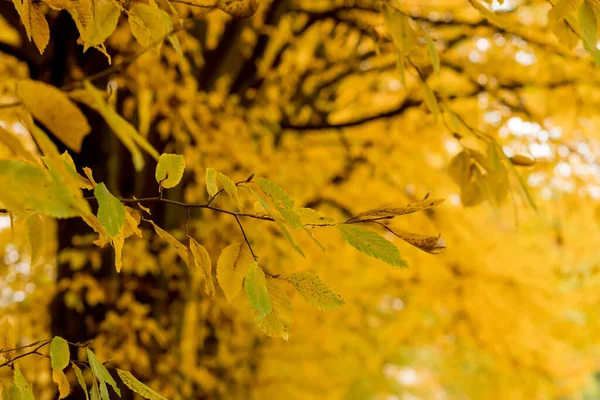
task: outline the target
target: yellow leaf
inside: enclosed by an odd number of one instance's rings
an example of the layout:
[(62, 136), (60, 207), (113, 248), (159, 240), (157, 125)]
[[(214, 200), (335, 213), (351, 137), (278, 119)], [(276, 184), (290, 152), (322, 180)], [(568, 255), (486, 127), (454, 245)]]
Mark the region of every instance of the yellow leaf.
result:
[(162, 154), (159, 159), (155, 172), (155, 176), (157, 183), (164, 188), (173, 188), (181, 181), (185, 168), (185, 159), (183, 156), (175, 154)]
[(248, 18), (254, 15), (258, 9), (260, 5), (260, 0), (218, 0), (217, 7), (224, 12), (236, 18)]
[(70, 386), (67, 378), (62, 369), (55, 369), (52, 373), (52, 378), (54, 382), (58, 385), (59, 391), (59, 399), (62, 399), (68, 396), (70, 392)]
[(29, 40), (33, 40), (41, 55), (44, 51), (49, 41), (50, 35), (49, 27), (46, 19), (39, 7), (30, 0), (13, 0), (16, 9), (25, 28)]
[(141, 220), (140, 212), (136, 210), (129, 207), (125, 206), (126, 216), (125, 224), (123, 225), (122, 230), (124, 238), (127, 238), (134, 234), (135, 234), (139, 237), (142, 237), (142, 232), (138, 227)]
[(548, 13), (548, 18), (551, 23), (555, 23), (560, 21), (566, 18), (569, 14), (574, 12), (578, 10), (579, 6), (583, 3), (583, 0), (558, 0), (551, 10)]
[(218, 193), (219, 189), (217, 183), (217, 171), (212, 168), (207, 168), (206, 171), (206, 183), (207, 191), (210, 197), (213, 197)]
[(390, 8), (389, 6), (384, 6), (383, 11), (384, 21), (389, 33), (398, 52), (398, 68), (400, 72), (403, 85), (406, 85), (404, 73), (404, 59), (416, 45), (416, 36), (410, 24), (409, 19), (406, 15)]
[(122, 268), (122, 252), (124, 244), (124, 237), (122, 232), (118, 233), (120, 234), (114, 236), (110, 238), (111, 242), (112, 245), (115, 251), (115, 263), (116, 271), (119, 272)]
[(333, 310), (345, 303), (341, 296), (328, 287), (326, 283), (317, 276), (312, 273), (304, 271), (291, 274), (286, 280), (292, 284), (300, 295), (302, 297), (311, 305), (322, 310)]
[(31, 250), (31, 258), (30, 262), (32, 266), (36, 266), (39, 260), (44, 243), (44, 235), (45, 231), (44, 228), (43, 221), (39, 214), (33, 213), (27, 217), (25, 222), (25, 226), (27, 237)]
[(93, 177), (91, 169), (87, 167), (84, 167), (83, 170), (87, 178), (91, 184), (93, 189), (94, 188), (98, 185), (97, 184)]
[(560, 42), (570, 49), (574, 48), (578, 44), (579, 40), (579, 36), (570, 28), (566, 21), (559, 21), (553, 28), (552, 30), (554, 34)]
[(423, 81), (424, 100), (427, 106), (434, 116), (436, 121), (440, 113), (439, 105), (437, 99), (435, 95), (427, 83)]
[(159, 47), (173, 29), (169, 15), (155, 4), (154, 5), (136, 2), (131, 5), (129, 12), (129, 23), (131, 31), (133, 35), (141, 46), (145, 48), (152, 46), (158, 45)]
[(425, 35), (425, 39), (429, 56), (435, 73), (439, 75), (440, 69), (440, 60), (438, 52), (434, 42), (432, 40), (429, 33), (427, 29), (423, 29)]
[(242, 282), (251, 267), (255, 262), (249, 249), (245, 241), (240, 243), (235, 243), (225, 248), (222, 252), (217, 262), (217, 279), (224, 292), (228, 302), (231, 303), (234, 297), (238, 294), (241, 289)]
[(143, 137), (147, 137), (150, 129), (150, 125), (152, 121), (152, 110), (153, 100), (154, 94), (152, 90), (148, 88), (142, 88), (137, 92), (138, 108), (138, 116), (139, 124), (138, 128), (139, 132)]
[(212, 268), (210, 256), (207, 250), (201, 245), (193, 238), (189, 236), (190, 242), (190, 248), (196, 267), (202, 271), (204, 275), (205, 281), (205, 290), (210, 298), (214, 298), (214, 293), (215, 289), (214, 284), (212, 278)]
[(0, 355), (4, 357), (8, 360), (12, 359), (15, 355), (15, 350), (7, 351), (5, 350), (13, 349), (16, 347), (16, 343), (14, 329), (12, 324), (6, 318), (0, 325), (0, 349), (5, 351), (2, 353)]
[(535, 164), (536, 162), (535, 158), (528, 154), (522, 153), (518, 153), (510, 157), (510, 162), (511, 161), (513, 165), (522, 166), (531, 166)]
[(75, 7), (69, 9), (70, 14), (75, 22), (80, 34), (80, 40), (84, 46), (84, 51), (93, 46), (100, 46), (113, 33), (116, 28), (121, 11), (111, 0), (80, 0), (75, 3)]
[(271, 312), (261, 319), (258, 319), (258, 313), (255, 311), (255, 317), (257, 324), (267, 336), (276, 337), (282, 337), (286, 342), (289, 338), (290, 331), (293, 320), (292, 315), (292, 308), (290, 298), (282, 289), (277, 279), (266, 277), (266, 284), (272, 307)]
[(239, 199), (238, 194), (238, 190), (235, 182), (225, 175), (219, 172), (217, 174), (217, 178), (219, 182), (223, 187), (230, 197), (235, 203), (240, 211), (242, 211), (242, 206)]
[(16, 156), (21, 158), (24, 160), (37, 165), (39, 164), (39, 160), (34, 153), (26, 149), (23, 143), (19, 138), (9, 131), (4, 128), (5, 127), (0, 126), (0, 141)]
[(422, 250), (431, 254), (438, 254), (446, 248), (446, 244), (444, 240), (441, 236), (441, 233), (437, 236), (432, 236), (422, 235), (417, 233), (404, 231), (399, 229), (394, 229), (394, 233), (400, 238), (406, 242)]
[(3, 16), (0, 16), (0, 42), (5, 43), (16, 48), (20, 47), (22, 44), (21, 38), (18, 31), (11, 25), (8, 22)]
[(110, 108), (102, 96), (101, 92), (89, 82), (85, 80), (84, 84), (88, 97), (85, 101), (83, 96), (78, 99), (86, 102), (91, 101), (89, 105), (98, 111), (103, 117), (112, 130), (121, 141), (126, 148), (131, 152), (134, 166), (137, 171), (142, 170), (145, 164), (144, 158), (139, 149), (138, 145), (148, 152), (154, 158), (158, 160), (159, 156), (158, 152), (154, 149), (150, 143), (135, 131), (132, 125)]
[(58, 89), (53, 86), (38, 81), (28, 80), (23, 80), (18, 83), (17, 88), (17, 93), (19, 98), (32, 115), (43, 124), (60, 140), (72, 150), (76, 152), (80, 152), (83, 139), (91, 130), (86, 118), (76, 105), (69, 100), (68, 96)]
[(66, 151), (61, 154), (60, 158), (64, 161), (67, 166), (73, 177), (77, 182), (78, 187), (82, 189), (92, 190), (94, 187), (89, 180), (82, 176), (77, 173), (75, 164), (72, 158), (69, 153)]
[(164, 240), (175, 249), (183, 261), (187, 264), (189, 263), (188, 255), (188, 251), (187, 247), (180, 242), (169, 233), (158, 226), (152, 221), (149, 221), (152, 225), (156, 233)]

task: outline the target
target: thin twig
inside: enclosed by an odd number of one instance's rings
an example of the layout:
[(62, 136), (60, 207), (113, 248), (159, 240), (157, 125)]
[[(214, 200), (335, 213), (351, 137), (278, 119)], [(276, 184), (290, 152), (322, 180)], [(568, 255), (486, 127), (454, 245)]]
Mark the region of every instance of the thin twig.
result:
[(258, 258), (254, 252), (251, 245), (249, 240), (241, 223), (238, 216), (235, 216), (236, 221), (241, 231), (245, 241), (255, 261), (258, 259)]
[(9, 349), (3, 350), (5, 349), (0, 350), (0, 354), (9, 352), (16, 351), (28, 348), (33, 347), (45, 341), (49, 343), (51, 341), (49, 340), (39, 340), (37, 341), (26, 345), (11, 349)]
[(0, 364), (0, 368), (6, 366), (10, 365), (17, 360), (22, 358), (33, 354), (36, 354), (43, 355), (38, 352), (38, 350), (47, 345), (51, 342), (50, 341), (46, 341), (40, 345), (33, 350), (22, 354), (13, 358), (12, 359), (7, 361), (2, 364)]

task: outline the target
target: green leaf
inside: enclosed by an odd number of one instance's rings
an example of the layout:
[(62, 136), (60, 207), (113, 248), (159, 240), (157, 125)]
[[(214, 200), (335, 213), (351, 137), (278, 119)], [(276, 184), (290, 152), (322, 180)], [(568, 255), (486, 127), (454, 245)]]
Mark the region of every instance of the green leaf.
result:
[(282, 337), (286, 342), (289, 338), (290, 330), (293, 321), (292, 314), (292, 305), (289, 297), (281, 288), (277, 279), (266, 277), (266, 285), (269, 295), (272, 307), (272, 311), (264, 317), (259, 319), (259, 313), (255, 310), (254, 312), (255, 318), (260, 329), (267, 335), (273, 337)]
[(346, 302), (336, 293), (328, 287), (326, 283), (317, 276), (309, 272), (298, 272), (288, 276), (287, 281), (292, 284), (300, 295), (306, 301), (313, 306), (322, 310), (334, 310)]
[(243, 280), (252, 266), (255, 262), (249, 249), (245, 242), (231, 244), (222, 251), (217, 262), (217, 279), (226, 296), (228, 302), (230, 303), (239, 292), (241, 288)]
[(206, 171), (206, 183), (207, 191), (209, 195), (211, 198), (215, 196), (218, 193), (219, 189), (217, 183), (217, 171), (212, 168), (207, 168)]
[(18, 391), (20, 395), (19, 400), (34, 400), (32, 389), (26, 379), (21, 372), (18, 364), (14, 364), (14, 385)]
[(291, 198), (281, 187), (263, 177), (256, 179), (264, 193), (268, 195), (274, 203), (276, 208), (286, 222), (296, 229), (301, 229), (303, 226), (299, 215), (295, 208), (294, 202)]
[(17, 160), (0, 160), (0, 186), (6, 190), (0, 190), (0, 200), (6, 208), (12, 211), (31, 212), (31, 211), (57, 218), (65, 218), (79, 216), (81, 212), (78, 206), (76, 197), (63, 185), (59, 184), (60, 180), (47, 171), (34, 166), (28, 163)]
[(36, 213), (32, 213), (26, 218), (25, 223), (25, 229), (28, 241), (31, 249), (30, 256), (30, 262), (33, 267), (38, 263), (43, 248), (44, 242), (44, 234), (45, 232), (42, 218)]
[(97, 216), (100, 223), (105, 229), (109, 236), (114, 236), (118, 235), (126, 220), (126, 212), (122, 203), (115, 197), (114, 197), (106, 187), (104, 183), (99, 183), (94, 189), (94, 196), (96, 197), (99, 206)]
[(258, 320), (264, 318), (272, 309), (270, 298), (266, 286), (266, 281), (264, 271), (260, 268), (256, 262), (251, 267), (245, 278), (244, 284), (245, 290), (252, 305), (256, 311)]
[(238, 195), (238, 189), (234, 181), (222, 173), (218, 172), (217, 177), (218, 180), (230, 197), (234, 202), (237, 206), (240, 211), (242, 211), (242, 207)]
[(109, 400), (107, 386), (106, 388), (106, 383), (110, 384), (118, 395), (120, 396), (120, 390), (117, 385), (114, 379), (110, 374), (103, 364), (99, 361), (95, 354), (88, 348), (87, 351), (87, 355), (93, 375), (97, 378), (100, 384), (100, 392), (103, 400)]
[(58, 336), (56, 336), (52, 339), (50, 348), (51, 364), (52, 369), (57, 369), (62, 370), (68, 366), (70, 358), (69, 344), (66, 340)]
[(168, 400), (156, 392), (149, 387), (144, 384), (133, 376), (130, 372), (119, 369), (116, 370), (123, 383), (133, 391), (137, 393), (146, 399), (151, 400)]
[(98, 386), (97, 380), (93, 377), (93, 384), (91, 389), (90, 390), (90, 394), (91, 400), (100, 400), (100, 392)]
[(87, 390), (86, 384), (81, 370), (75, 363), (71, 363), (73, 369), (77, 378), (79, 384), (82, 388), (85, 394), (86, 400), (89, 400), (89, 396)]
[(162, 154), (159, 159), (156, 169), (155, 174), (156, 181), (164, 188), (173, 188), (181, 181), (185, 168), (185, 160), (183, 156), (174, 154)]
[(268, 203), (263, 199), (253, 190), (249, 189), (255, 196), (264, 209), (267, 211), (274, 220), (282, 232), (284, 236), (292, 246), (300, 255), (305, 256), (301, 248), (295, 244), (292, 237), (290, 233), (286, 227), (279, 219), (275, 217), (271, 211)]
[(408, 267), (407, 263), (401, 256), (397, 248), (389, 241), (372, 231), (365, 228), (360, 227), (355, 224), (340, 224), (335, 226), (339, 229), (343, 239), (356, 249), (372, 257), (380, 259), (393, 266), (398, 267)]

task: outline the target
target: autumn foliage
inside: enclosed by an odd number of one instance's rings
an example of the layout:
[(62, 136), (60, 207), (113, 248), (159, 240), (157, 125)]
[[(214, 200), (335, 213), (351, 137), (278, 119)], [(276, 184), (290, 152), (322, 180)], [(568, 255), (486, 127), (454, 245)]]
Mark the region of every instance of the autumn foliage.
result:
[(0, 3), (0, 392), (3, 400), (144, 398), (149, 399), (600, 399), (598, 226), (600, 193), (598, 87), (600, 3), (590, 0), (485, 0), (412, 2), (371, 0), (13, 0)]

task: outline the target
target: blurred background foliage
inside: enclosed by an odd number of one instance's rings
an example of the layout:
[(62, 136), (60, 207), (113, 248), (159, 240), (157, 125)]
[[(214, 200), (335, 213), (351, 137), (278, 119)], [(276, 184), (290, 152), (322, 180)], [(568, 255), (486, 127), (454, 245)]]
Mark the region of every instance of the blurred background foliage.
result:
[[(411, 267), (398, 271), (341, 243), (333, 227), (319, 231), (319, 238), (329, 249), (324, 253), (307, 237), (296, 238), (309, 256), (300, 258), (275, 228), (255, 221), (246, 228), (263, 264), (275, 273), (314, 270), (344, 297), (346, 305), (332, 312), (318, 311), (293, 296), (294, 320), (289, 341), (266, 337), (255, 325), (245, 296), (229, 305), (220, 291), (213, 302), (201, 289), (190, 290), (174, 251), (149, 232), (126, 242), (121, 274), (114, 272), (111, 252), (93, 246), (91, 231), (72, 221), (47, 222), (43, 261), (32, 267), (21, 223), (0, 214), (0, 315), (12, 321), (21, 345), (58, 334), (72, 341), (91, 339), (99, 357), (129, 371), (169, 399), (557, 399), (600, 398), (596, 375), (600, 365), (598, 201), (600, 197), (598, 69), (581, 44), (571, 49), (557, 41), (547, 17), (552, 2), (533, 0), (476, 3), (504, 20), (488, 20), (470, 3), (462, 0), (400, 1), (393, 5), (410, 17), (418, 38), (405, 69), (405, 85), (397, 68), (396, 49), (390, 39), (377, 2), (362, 0), (262, 0), (254, 17), (238, 20), (197, 0), (171, 3), (181, 18), (194, 20), (177, 34), (184, 57), (165, 43), (160, 52), (150, 51), (95, 83), (113, 88), (116, 109), (160, 150), (184, 155), (188, 169), (182, 186), (169, 195), (192, 203), (205, 201), (205, 169), (210, 166), (240, 181), (254, 172), (282, 185), (300, 205), (343, 217), (384, 205), (404, 205), (431, 192), (447, 201), (433, 211), (406, 216), (394, 222), (394, 227), (434, 235), (441, 232), (449, 249), (439, 256), (429, 255), (389, 235)], [(52, 39), (42, 56), (27, 39), (12, 3), (0, 3), (0, 104), (13, 102), (2, 82), (31, 76), (59, 87), (108, 68), (107, 58), (93, 48), (82, 55), (76, 28), (67, 13), (45, 8)], [(532, 209), (514, 172), (509, 173), (507, 200), (498, 205), (490, 199), (470, 208), (461, 204), (461, 190), (447, 173), (451, 159), (465, 147), (486, 152), (484, 137), (494, 138), (508, 157), (522, 153), (537, 160), (531, 167), (516, 167), (539, 211)], [(96, 178), (124, 196), (154, 193), (152, 168), (135, 173), (128, 152), (107, 131), (104, 122), (88, 112), (93, 131), (74, 160), (79, 167), (90, 166)], [(228, 217), (198, 211), (187, 225), (215, 260), (223, 247), (241, 238), (237, 225)], [(40, 399), (57, 398), (47, 360), (23, 359), (22, 367)], [(123, 19), (105, 45), (114, 66), (133, 57), (140, 49)], [(182, 234), (185, 217), (180, 210), (157, 205), (152, 214), (164, 228)], [(18, 135), (33, 152), (34, 144), (11, 110), (0, 106), (0, 125)], [(443, 115), (433, 115), (425, 104), (421, 79), (414, 68), (419, 70), (439, 101)], [(435, 73), (421, 29), (427, 31), (440, 56), (439, 74)], [(448, 107), (463, 120), (450, 129)], [(10, 369), (0, 370), (0, 381), (10, 383)], [(11, 156), (0, 142), (0, 157)]]

